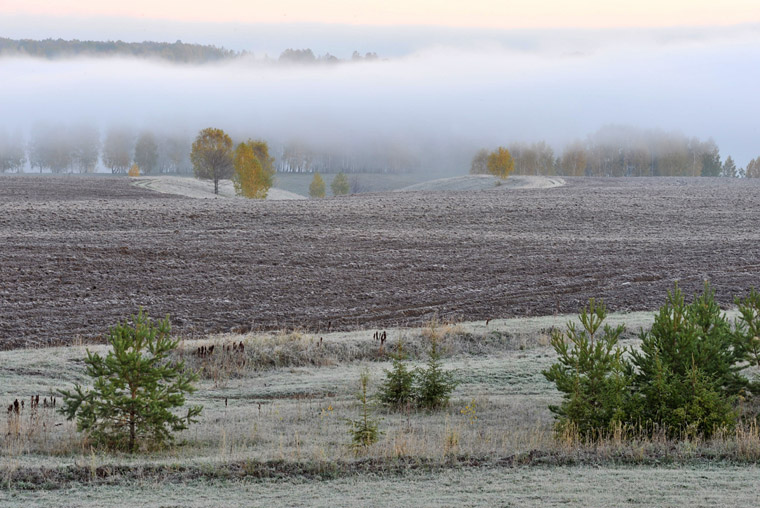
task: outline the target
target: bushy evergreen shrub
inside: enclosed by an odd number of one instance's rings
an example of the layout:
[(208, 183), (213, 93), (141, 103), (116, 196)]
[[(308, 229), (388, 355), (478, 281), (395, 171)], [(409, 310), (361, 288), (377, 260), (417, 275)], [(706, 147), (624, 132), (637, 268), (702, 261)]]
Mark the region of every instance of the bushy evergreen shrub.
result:
[(396, 408), (400, 408), (414, 404), (415, 394), (414, 388), (415, 372), (406, 368), (405, 357), (401, 343), (400, 341), (396, 352), (393, 356), (393, 368), (389, 371), (385, 370), (386, 378), (380, 388), (378, 395), (378, 399), (385, 405)]
[(438, 344), (436, 340), (432, 340), (427, 363), (426, 368), (417, 370), (415, 378), (416, 402), (418, 406), (428, 409), (438, 409), (447, 405), (451, 394), (458, 384), (453, 373), (442, 369), (441, 355)]
[(623, 327), (601, 329), (607, 310), (592, 300), (580, 313), (581, 330), (569, 323), (565, 334), (554, 332), (552, 344), (559, 358), (544, 374), (563, 394), (563, 404), (549, 407), (556, 414), (558, 430), (575, 430), (585, 439), (601, 435), (617, 426), (651, 433), (662, 432), (671, 437), (711, 437), (717, 432), (733, 429), (739, 417), (735, 402), (739, 395), (748, 396), (757, 391), (756, 384), (749, 382), (741, 371), (749, 365), (757, 365), (760, 360), (760, 295), (753, 290), (745, 300), (737, 300), (740, 316), (733, 329), (715, 300), (713, 291), (707, 283), (703, 291), (688, 305), (678, 285), (668, 295), (667, 300), (656, 315), (651, 329), (640, 333), (641, 345), (638, 350), (627, 351), (617, 345)]
[(581, 324), (580, 330), (573, 322), (567, 323), (567, 332), (553, 331), (551, 343), (560, 360), (542, 373), (548, 381), (554, 382), (558, 390), (564, 394), (562, 404), (549, 406), (557, 419), (557, 429), (562, 431), (571, 430), (578, 433), (581, 438), (590, 439), (613, 428), (617, 424), (625, 421), (630, 379), (630, 370), (623, 357), (626, 349), (618, 347), (618, 340), (624, 329), (622, 325), (615, 328), (603, 324), (606, 316), (606, 308), (603, 303), (591, 299), (588, 305), (581, 310), (579, 317)]
[(725, 315), (714, 300), (714, 291), (706, 284), (703, 293), (695, 296), (694, 301), (687, 305), (678, 286), (668, 293), (667, 302), (659, 311), (650, 330), (641, 334), (641, 350), (631, 352), (631, 363), (635, 370), (633, 386), (635, 392), (630, 419), (648, 427), (660, 427), (673, 437), (685, 432), (708, 437), (721, 428), (732, 428), (738, 416), (733, 408), (734, 397), (747, 386), (747, 379), (740, 373), (743, 351), (735, 346), (735, 336)]
[(70, 420), (76, 419), (78, 431), (85, 431), (94, 443), (109, 448), (134, 452), (142, 445), (157, 447), (173, 441), (173, 432), (186, 429), (201, 414), (202, 406), (190, 406), (182, 416), (174, 412), (185, 404), (185, 395), (196, 391), (192, 384), (198, 377), (186, 371), (183, 362), (171, 362), (168, 357), (180, 342), (170, 338), (170, 326), (168, 318), (155, 324), (141, 311), (132, 318), (133, 324), (121, 323), (111, 329), (108, 340), (112, 348), (105, 358), (88, 350), (85, 361), (87, 374), (93, 379), (94, 387), (85, 391), (78, 383), (72, 391), (60, 390), (64, 403), (61, 411)]
[(382, 403), (395, 409), (400, 409), (406, 407), (415, 407), (429, 409), (439, 409), (447, 405), (451, 394), (458, 384), (455, 374), (442, 368), (441, 354), (437, 339), (432, 339), (427, 362), (425, 367), (412, 370), (408, 369), (405, 362), (405, 356), (400, 346), (393, 358), (393, 369), (385, 371), (386, 379), (382, 385), (377, 396)]

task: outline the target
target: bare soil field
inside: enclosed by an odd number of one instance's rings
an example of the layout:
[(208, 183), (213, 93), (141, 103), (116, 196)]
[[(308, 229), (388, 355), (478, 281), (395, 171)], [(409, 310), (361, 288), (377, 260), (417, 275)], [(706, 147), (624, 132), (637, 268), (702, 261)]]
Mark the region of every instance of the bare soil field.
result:
[(418, 192), (371, 194), (323, 200), (284, 201), (202, 200), (177, 197), (131, 186), (126, 178), (29, 176), (1, 176), (0, 187), (0, 348), (66, 343), (102, 334), (112, 324), (144, 306), (152, 316), (170, 314), (175, 331), (200, 334), (236, 330), (302, 327), (313, 330), (374, 328), (420, 324), (434, 317), (472, 320), (575, 312), (590, 297), (603, 297), (612, 311), (656, 310), (676, 279), (689, 294), (710, 279), (723, 305), (760, 282), (759, 181), (702, 179), (568, 179), (565, 186), (541, 189), (502, 189), (456, 192)]

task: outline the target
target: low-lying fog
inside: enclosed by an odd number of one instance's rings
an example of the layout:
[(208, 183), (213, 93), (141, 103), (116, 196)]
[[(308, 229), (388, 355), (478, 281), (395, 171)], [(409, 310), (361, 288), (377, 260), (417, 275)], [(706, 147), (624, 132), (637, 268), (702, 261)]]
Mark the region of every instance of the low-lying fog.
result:
[(716, 139), (724, 157), (731, 154), (740, 166), (760, 154), (758, 71), (760, 67), (760, 36), (757, 31), (743, 30), (734, 36), (727, 30), (718, 37), (677, 39), (662, 43), (650, 38), (631, 38), (608, 45), (559, 45), (534, 51), (510, 49), (498, 44), (460, 47), (441, 45), (380, 61), (306, 66), (267, 65), (250, 58), (214, 65), (190, 66), (142, 60), (96, 58), (52, 61), (26, 58), (0, 58), (0, 128), (29, 130), (36, 122), (61, 123), (91, 122), (103, 129), (115, 124), (127, 124), (136, 129), (179, 130), (192, 137), (201, 127), (218, 126), (238, 137), (258, 137), (282, 144), (293, 140), (319, 147), (367, 146), (371, 148), (391, 144), (425, 155), (423, 168), (444, 173), (464, 173), (475, 149), (523, 141), (545, 140), (559, 150), (566, 143), (583, 137), (606, 124), (621, 124), (680, 131), (688, 136)]

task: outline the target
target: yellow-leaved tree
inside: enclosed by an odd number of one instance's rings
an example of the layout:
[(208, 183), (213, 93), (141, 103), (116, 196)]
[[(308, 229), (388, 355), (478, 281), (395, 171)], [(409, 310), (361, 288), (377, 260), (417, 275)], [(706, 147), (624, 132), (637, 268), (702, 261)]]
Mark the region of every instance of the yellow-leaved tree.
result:
[(140, 169), (139, 167), (135, 162), (131, 167), (128, 172), (128, 176), (131, 177), (139, 177), (140, 175)]
[(218, 186), (219, 180), (232, 178), (234, 172), (233, 159), (232, 140), (223, 130), (214, 128), (206, 128), (201, 131), (192, 145), (190, 157), (196, 178), (212, 180), (214, 184), (214, 192), (218, 195)]
[(317, 198), (321, 198), (325, 197), (326, 192), (326, 188), (325, 183), (319, 173), (315, 173), (312, 181), (309, 187), (309, 193), (310, 197)]
[(269, 157), (267, 142), (250, 140), (238, 145), (235, 150), (233, 163), (235, 170), (233, 181), (236, 193), (247, 198), (265, 199), (273, 183), (274, 174), (273, 163), (273, 158)]
[(488, 172), (502, 179), (506, 179), (514, 170), (515, 166), (513, 158), (508, 149), (499, 146), (495, 151), (491, 152), (488, 156), (487, 163)]

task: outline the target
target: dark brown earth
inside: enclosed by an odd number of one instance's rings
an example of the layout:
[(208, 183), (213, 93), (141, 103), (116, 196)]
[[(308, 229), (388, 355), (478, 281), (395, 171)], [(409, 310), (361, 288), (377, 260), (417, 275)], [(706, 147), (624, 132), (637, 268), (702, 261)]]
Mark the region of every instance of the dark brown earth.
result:
[(612, 311), (657, 309), (676, 279), (691, 294), (710, 279), (723, 305), (760, 283), (760, 182), (716, 179), (576, 179), (561, 188), (422, 193), (390, 193), (311, 201), (194, 200), (163, 195), (129, 186), (127, 179), (97, 177), (1, 176), (0, 187), (0, 348), (71, 342), (79, 337), (96, 337), (143, 305), (152, 316), (170, 314), (175, 331), (198, 333), (254, 328), (368, 328), (421, 324), (435, 315), (468, 320), (575, 312), (590, 297), (603, 297)]

